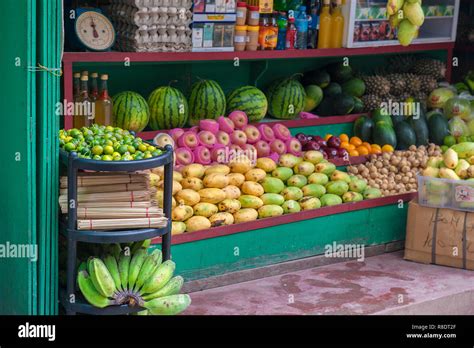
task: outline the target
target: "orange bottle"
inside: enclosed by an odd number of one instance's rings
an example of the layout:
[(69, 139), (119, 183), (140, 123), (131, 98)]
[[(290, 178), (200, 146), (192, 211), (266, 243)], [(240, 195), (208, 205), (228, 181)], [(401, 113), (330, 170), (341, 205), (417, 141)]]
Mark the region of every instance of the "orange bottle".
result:
[(341, 48), (342, 46), (343, 35), (344, 27), (344, 18), (342, 14), (342, 10), (341, 6), (342, 4), (342, 0), (335, 0), (335, 6), (333, 9), (331, 17), (331, 29), (330, 48)]
[(319, 27), (318, 44), (317, 48), (330, 48), (331, 34), (331, 26), (332, 18), (330, 12), (330, 0), (323, 0), (323, 7), (322, 7), (319, 21), (320, 21)]

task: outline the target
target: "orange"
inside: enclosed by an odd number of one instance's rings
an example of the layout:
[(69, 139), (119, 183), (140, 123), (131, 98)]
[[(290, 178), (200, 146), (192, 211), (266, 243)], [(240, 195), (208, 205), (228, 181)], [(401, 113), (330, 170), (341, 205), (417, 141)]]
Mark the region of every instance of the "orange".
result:
[(351, 151), (351, 150), (355, 150), (357, 148), (352, 144), (350, 144), (348, 145), (346, 150)]
[(371, 148), (371, 144), (367, 142), (363, 142), (361, 146), (363, 146), (367, 148), (370, 153)]
[(381, 154), (382, 152), (380, 148), (372, 148), (370, 152), (370, 154)]
[(356, 149), (360, 156), (361, 155), (367, 155), (369, 154), (369, 150), (364, 146), (362, 145), (356, 148)]
[(381, 149), (380, 145), (376, 144), (372, 144), (371, 147), (371, 149), (376, 149), (381, 151)]
[(340, 147), (341, 148), (348, 150), (348, 148), (350, 144), (346, 141), (342, 141)]
[(393, 152), (394, 150), (394, 149), (391, 145), (387, 144), (385, 144), (382, 148), (382, 152)]
[(349, 150), (349, 155), (352, 156), (359, 156), (359, 152), (356, 150), (351, 150), (350, 152)]
[(347, 134), (344, 133), (339, 136), (339, 137), (342, 143), (343, 142), (349, 142), (349, 138)]
[(362, 140), (358, 137), (355, 136), (350, 138), (350, 143), (355, 146), (357, 147), (361, 145), (362, 144)]
[(332, 134), (326, 134), (324, 138), (326, 141), (331, 137), (332, 137)]

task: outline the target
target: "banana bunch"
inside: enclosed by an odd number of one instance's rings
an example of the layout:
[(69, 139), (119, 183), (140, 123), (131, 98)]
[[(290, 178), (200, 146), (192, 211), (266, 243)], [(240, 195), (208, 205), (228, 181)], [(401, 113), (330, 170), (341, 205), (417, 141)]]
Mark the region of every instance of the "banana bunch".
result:
[(406, 46), (410, 45), (413, 39), (418, 38), (419, 27), (421, 27), (424, 22), (425, 17), (424, 12), (421, 6), (423, 1), (419, 0), (388, 0), (387, 5), (387, 14), (389, 17), (389, 22), (392, 28), (397, 28), (397, 33), (398, 39), (401, 45)]
[(139, 306), (145, 308), (139, 315), (175, 315), (185, 310), (192, 303), (188, 294), (179, 294), (184, 281), (181, 276), (172, 277), (175, 269), (175, 263), (170, 260), (162, 262), (162, 252), (156, 249), (148, 255), (147, 248), (147, 242), (141, 242), (127, 245), (123, 250), (119, 243), (111, 245), (102, 257), (90, 257), (86, 262), (82, 262), (79, 266), (77, 278), (78, 287), (86, 300), (92, 305), (99, 308), (115, 305), (127, 304), (131, 306)]

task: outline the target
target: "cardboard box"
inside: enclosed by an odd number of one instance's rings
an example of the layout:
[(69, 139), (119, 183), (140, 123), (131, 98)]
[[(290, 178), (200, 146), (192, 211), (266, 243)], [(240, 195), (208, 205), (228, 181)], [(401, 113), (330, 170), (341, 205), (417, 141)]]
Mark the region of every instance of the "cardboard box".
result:
[(474, 213), (454, 210), (446, 208), (434, 208), (421, 206), (415, 201), (411, 201), (409, 205), (407, 223), (405, 249), (405, 259), (428, 264), (434, 264), (467, 269), (474, 270)]

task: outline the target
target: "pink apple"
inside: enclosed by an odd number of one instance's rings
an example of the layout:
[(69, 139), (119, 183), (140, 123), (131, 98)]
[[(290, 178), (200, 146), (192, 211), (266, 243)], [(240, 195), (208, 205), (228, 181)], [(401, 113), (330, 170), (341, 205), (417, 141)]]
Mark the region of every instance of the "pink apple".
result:
[(209, 148), (212, 148), (216, 142), (216, 137), (212, 132), (205, 130), (203, 131), (201, 131), (197, 134), (200, 144), (205, 146)]
[(214, 147), (211, 151), (211, 159), (219, 163), (225, 163), (226, 161), (225, 162), (227, 151), (228, 150), (224, 147)]
[(234, 110), (236, 111), (232, 111), (229, 115), (228, 118), (232, 120), (234, 124), (237, 129), (243, 129), (248, 123), (248, 118), (245, 112), (238, 110)]
[(199, 141), (197, 135), (193, 132), (189, 131), (185, 131), (178, 139), (178, 145), (181, 147), (195, 148), (199, 145)]
[(229, 134), (221, 130), (219, 132), (218, 130), (216, 137), (218, 145), (219, 144), (225, 145), (226, 146), (230, 144), (230, 139), (231, 141)]
[(264, 124), (260, 124), (258, 127), (258, 131), (259, 130), (261, 135), (261, 139), (266, 140), (264, 141), (270, 142), (274, 140), (275, 139), (275, 135), (272, 129), (269, 125)]
[(200, 130), (199, 126), (194, 126), (190, 128), (189, 129), (188, 131), (192, 132), (197, 134)]
[(175, 154), (176, 162), (177, 165), (185, 165), (192, 164), (194, 161), (194, 155), (192, 151), (188, 148), (184, 147), (182, 147), (175, 150)]
[(181, 173), (181, 172), (185, 167), (185, 165), (175, 165), (173, 168), (174, 170)]
[(247, 136), (245, 132), (241, 130), (235, 130), (230, 136), (230, 137), (232, 144), (235, 144), (240, 146), (246, 144), (247, 140)]
[(233, 132), (235, 128), (234, 122), (229, 118), (223, 117), (225, 116), (222, 116), (218, 117), (217, 121), (219, 125), (219, 129), (229, 134)]
[(226, 148), (227, 150), (226, 155), (226, 159), (227, 161), (231, 161), (234, 158), (240, 156), (241, 152), (242, 154), (242, 149), (239, 145), (233, 144), (230, 145), (230, 146)]
[(272, 128), (276, 138), (280, 139), (284, 141), (288, 140), (291, 138), (291, 134), (288, 128), (282, 124), (278, 123), (276, 123)]
[(243, 130), (245, 133), (247, 137), (247, 141), (248, 143), (253, 144), (260, 140), (261, 139), (261, 135), (259, 131), (256, 126), (250, 125), (246, 125)]
[(250, 144), (244, 144), (242, 147), (242, 149), (247, 157), (250, 159), (256, 159), (257, 157), (257, 151), (254, 145)]
[(195, 162), (202, 164), (209, 164), (211, 161), (211, 155), (210, 151), (207, 147), (203, 146), (198, 146), (193, 150), (195, 159)]
[(260, 140), (254, 145), (257, 151), (258, 158), (259, 157), (266, 157), (270, 155), (270, 150), (271, 152), (270, 146), (266, 141), (262, 140)]
[(199, 120), (199, 126), (201, 130), (210, 131), (211, 133), (216, 134), (219, 129), (219, 125), (216, 120), (210, 119)]
[(292, 138), (286, 141), (286, 145), (288, 152), (296, 156), (301, 156), (302, 146), (299, 140), (295, 138)]
[(275, 139), (274, 141), (270, 143), (270, 147), (272, 152), (275, 152), (279, 154), (279, 155), (284, 154), (285, 154), (287, 150), (286, 147), (285, 143), (281, 140), (279, 139)]
[(169, 131), (169, 133), (175, 142), (175, 143), (177, 142), (179, 137), (185, 132), (182, 128), (174, 128)]
[(270, 154), (271, 155), (267, 157), (271, 158), (274, 162), (278, 163), (280, 155), (278, 153), (274, 152)]

